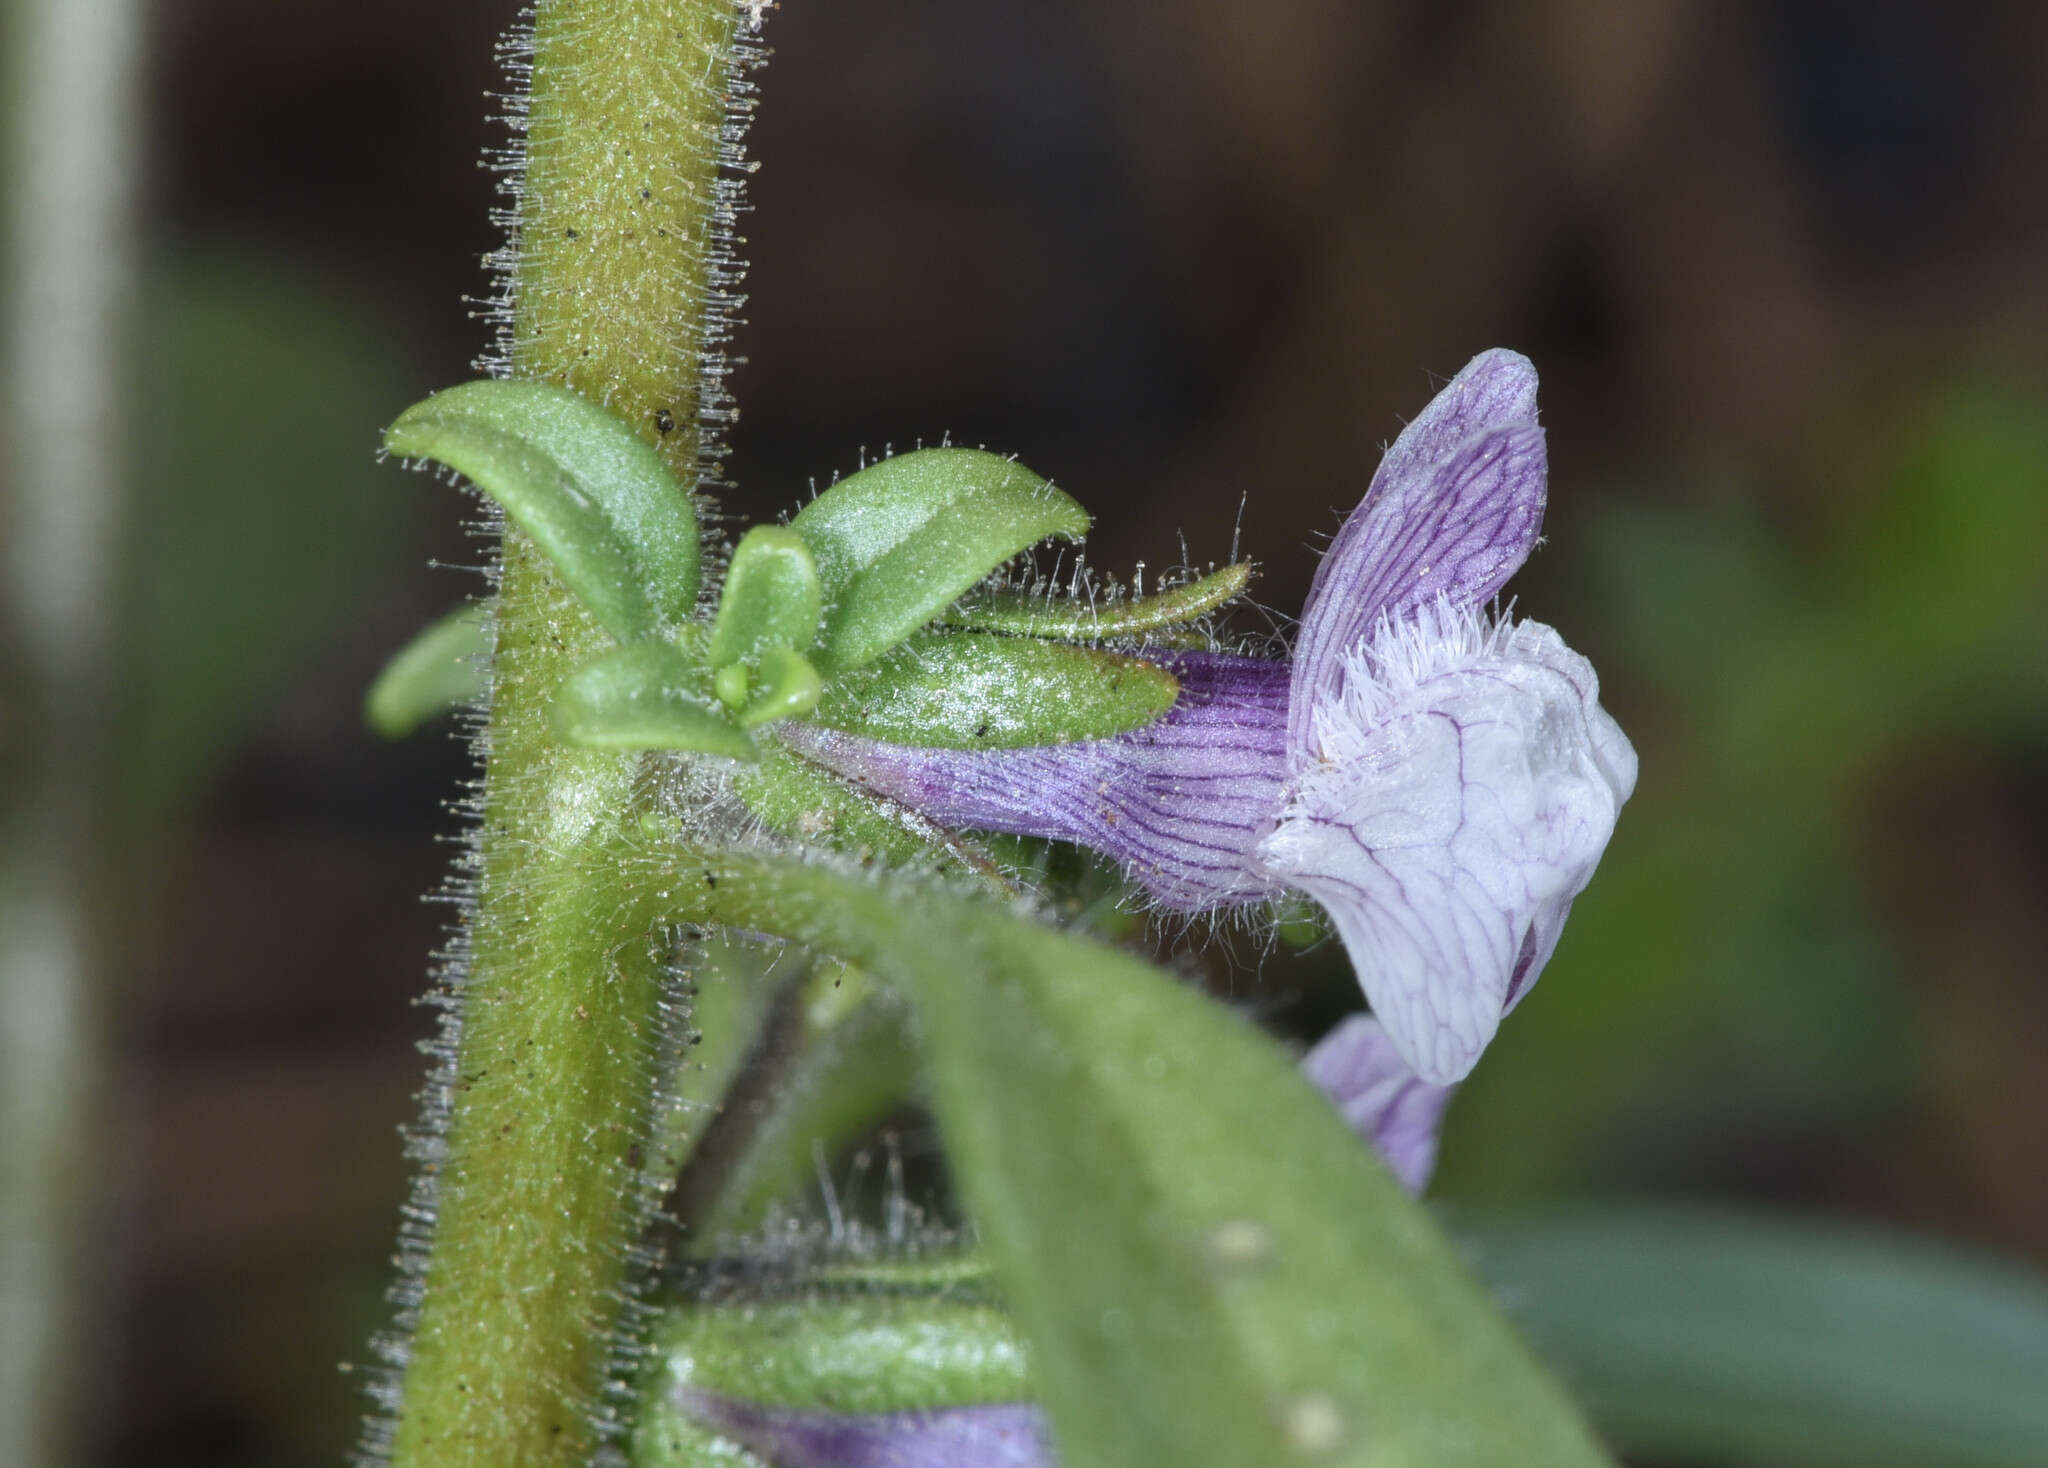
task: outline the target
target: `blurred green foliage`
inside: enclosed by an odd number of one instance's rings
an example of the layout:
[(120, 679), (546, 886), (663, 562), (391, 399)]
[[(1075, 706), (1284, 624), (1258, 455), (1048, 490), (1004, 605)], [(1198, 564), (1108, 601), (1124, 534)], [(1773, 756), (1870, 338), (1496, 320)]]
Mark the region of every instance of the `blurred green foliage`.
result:
[(1863, 1468), (2028, 1468), (2048, 1449), (2048, 1286), (2024, 1272), (1936, 1246), (1843, 1224), (1791, 1224), (1722, 1209), (1608, 1205), (1462, 1221), (1457, 1233), (1475, 1266), (1604, 1432), (1629, 1449), (1687, 1463), (1856, 1464)]
[(139, 329), (138, 397), (132, 404), (108, 404), (109, 429), (141, 412), (130, 531), (127, 706), (122, 712), (120, 778), (124, 812), (143, 830), (174, 823), (237, 738), (277, 700), (327, 633), (385, 582), (419, 495), (403, 476), (379, 471), (374, 458), (381, 425), (406, 398), (401, 360), (390, 336), (313, 280), (234, 256), (190, 254), (159, 262), (146, 280)]
[[(126, 665), (113, 784), (121, 804), (119, 854), (128, 942), (141, 954), (158, 941), (172, 885), (197, 807), (247, 735), (289, 694), (315, 683), (340, 630), (402, 570), (418, 486), (375, 463), (378, 431), (413, 387), (394, 331), (333, 295), (332, 284), (261, 258), (191, 253), (157, 261), (147, 275), (137, 332), (135, 399), (108, 406), (109, 432), (124, 426), (139, 446), (132, 476), (124, 629)], [(267, 1240), (201, 1266), (149, 1278), (143, 1320), (176, 1320), (178, 1372), (154, 1393), (200, 1390), (188, 1410), (202, 1415), (216, 1397), (241, 1403), (249, 1440), (233, 1462), (321, 1462), (352, 1434), (359, 1411), (351, 1379), (335, 1373), (387, 1319), (389, 1232), (365, 1232), (360, 1219), (387, 1216), (404, 1167), (389, 1139), (402, 1107), (365, 1128), (376, 1149), (351, 1158), (335, 1196), (362, 1201), (308, 1234)], [(163, 1448), (165, 1461), (185, 1461), (180, 1445)]]

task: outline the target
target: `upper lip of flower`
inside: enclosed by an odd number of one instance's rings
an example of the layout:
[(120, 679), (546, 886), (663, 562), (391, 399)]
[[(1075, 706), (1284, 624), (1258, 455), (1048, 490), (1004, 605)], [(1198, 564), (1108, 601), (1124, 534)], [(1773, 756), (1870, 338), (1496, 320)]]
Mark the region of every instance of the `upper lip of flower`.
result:
[(1291, 665), (1203, 652), (1158, 656), (1182, 682), (1176, 707), (1153, 724), (1117, 738), (999, 752), (906, 748), (793, 723), (782, 736), (803, 753), (944, 823), (1077, 841), (1114, 855), (1163, 904), (1188, 910), (1245, 902), (1290, 886), (1305, 891), (1328, 910), (1391, 1041), (1422, 1080), (1447, 1085), (1468, 1073), (1507, 1008), (1524, 996), (1554, 947), (1571, 902), (1589, 878), (1636, 777), (1634, 751), (1601, 707), (1592, 667), (1543, 625), (1489, 619), (1482, 610), (1533, 550), (1545, 510), (1546, 464), (1533, 365), (1516, 353), (1497, 349), (1477, 356), (1398, 437), (1319, 567), (1307, 601)]

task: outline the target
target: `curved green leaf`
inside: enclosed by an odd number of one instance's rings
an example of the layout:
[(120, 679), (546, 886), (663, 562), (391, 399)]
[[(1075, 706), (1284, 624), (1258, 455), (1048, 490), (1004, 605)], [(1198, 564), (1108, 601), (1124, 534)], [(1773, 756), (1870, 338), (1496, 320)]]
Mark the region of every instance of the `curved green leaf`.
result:
[(803, 652), (815, 643), (823, 604), (823, 587), (814, 558), (801, 535), (786, 526), (758, 526), (748, 531), (733, 551), (711, 636), (710, 661), (714, 669), (759, 654), (764, 647), (779, 646)]
[(1721, 1210), (1631, 1205), (1459, 1223), (1476, 1265), (1549, 1360), (1570, 1378), (1587, 1410), (1622, 1443), (1647, 1455), (1703, 1464), (1866, 1465), (1870, 1468), (2019, 1468), (2048, 1462), (2048, 1286), (2038, 1275), (1932, 1245), (1835, 1225), (1797, 1223)]
[(820, 676), (808, 660), (788, 647), (771, 645), (759, 654), (759, 681), (739, 718), (740, 725), (750, 728), (779, 719), (807, 714), (814, 710), (820, 701), (822, 686)]
[(1296, 1464), (1327, 1468), (1586, 1468), (1607, 1462), (1557, 1386), (1532, 1360), (1420, 1206), (1405, 1194), (1277, 1043), (1219, 1004), (1136, 959), (1021, 919), (1005, 908), (905, 880), (879, 884), (798, 862), (733, 854), (706, 869), (695, 903), (724, 921), (767, 927), (860, 964), (901, 988), (917, 1007), (934, 1105), (952, 1166), (1031, 1351), (1031, 1367), (1069, 1468), (1230, 1468)]
[(1081, 640), (1129, 637), (1182, 625), (1221, 608), (1243, 592), (1254, 569), (1249, 563), (1238, 563), (1155, 595), (1120, 601), (1089, 602), (1025, 592), (1001, 591), (972, 596), (946, 611), (939, 620), (946, 626), (1027, 636)]
[(567, 583), (611, 635), (627, 642), (685, 622), (694, 611), (700, 576), (698, 531), (691, 497), (634, 431), (600, 406), (565, 388), (534, 380), (482, 380), (447, 389), (406, 410), (386, 432), (385, 447), (399, 456), (432, 459), (461, 473), (497, 501), (552, 559)]
[(818, 663), (827, 675), (865, 664), (926, 625), (986, 575), (1035, 543), (1054, 536), (1077, 540), (1088, 530), (1089, 518), (1074, 500), (1016, 462), (984, 451), (944, 448), (902, 454), (873, 465), (828, 488), (790, 522), (815, 554), (828, 601)]
[(390, 739), (403, 738), (430, 719), (450, 709), (480, 699), (488, 683), (484, 665), (493, 648), (488, 608), (472, 603), (451, 612), (421, 632), (389, 661), (365, 695), (365, 720), (377, 734)]
[(1162, 668), (1138, 659), (1063, 643), (968, 633), (916, 635), (873, 665), (835, 679), (827, 686), (813, 718), (827, 727), (907, 745), (969, 749), (1006, 749), (1110, 737), (1145, 725), (1172, 708), (1179, 682)]
[(642, 641), (621, 646), (580, 666), (558, 689), (550, 709), (551, 722), (560, 739), (581, 747), (625, 751), (655, 749), (689, 750), (751, 761), (759, 754), (751, 739), (710, 691), (709, 678), (700, 663), (675, 646), (659, 641)]

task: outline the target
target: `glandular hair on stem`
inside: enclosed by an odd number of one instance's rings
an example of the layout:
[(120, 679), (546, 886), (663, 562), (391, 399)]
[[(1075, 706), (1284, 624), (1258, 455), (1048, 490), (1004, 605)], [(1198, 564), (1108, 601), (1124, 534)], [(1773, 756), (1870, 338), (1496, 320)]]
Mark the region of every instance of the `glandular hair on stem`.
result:
[[(430, 1061), (416, 1120), (404, 1130), (405, 1153), (417, 1168), (398, 1230), (392, 1325), (370, 1342), (374, 1365), (358, 1375), (369, 1407), (353, 1461), (362, 1468), (378, 1468), (391, 1458), (441, 1199), (441, 1176), (456, 1097), (483, 856), (485, 793), (482, 772), (489, 766), (491, 691), (460, 719), (478, 774), (449, 805), (459, 823), (450, 875), (430, 898), (452, 909), (448, 938), (433, 958), (426, 1004), (440, 1011), (434, 1035), (420, 1046)], [(687, 415), (694, 452), (692, 493), (700, 497), (700, 522), (715, 526), (718, 517), (700, 496), (723, 485), (728, 431), (738, 412), (729, 389), (729, 343), (740, 324), (745, 274), (736, 226), (745, 209), (746, 137), (756, 104), (754, 75), (768, 55), (758, 38), (765, 4), (735, 0), (736, 30), (720, 76), (706, 77), (701, 85), (722, 88), (723, 114), (707, 143), (711, 196), (703, 238), (701, 306), (689, 351), (695, 374), (695, 401)], [(471, 316), (486, 323), (490, 336), (476, 366), (488, 376), (512, 376), (524, 243), (536, 12), (527, 8), (496, 47), (504, 85), (492, 97), (506, 140), (486, 150), (481, 164), (498, 176), (492, 221), (505, 231), (504, 242), (483, 259), (490, 283), (482, 296), (467, 299)], [(646, 1339), (648, 1286), (661, 1253), (648, 1238), (670, 1178), (658, 1165), (658, 1150), (645, 1145), (671, 1098), (657, 1092), (648, 1097), (640, 1121), (645, 1165), (629, 1168), (627, 1213), (638, 1222), (615, 1307), (605, 1377), (587, 1408), (603, 1460), (617, 1460)], [(672, 1078), (690, 1030), (685, 976), (674, 941), (656, 933), (667, 989), (652, 1032), (640, 1036), (652, 1074)], [(494, 546), (486, 571), (491, 595), (499, 589), (503, 565), (496, 552), (505, 522), (488, 500), (471, 528)], [(676, 427), (674, 406), (664, 406), (667, 439)]]

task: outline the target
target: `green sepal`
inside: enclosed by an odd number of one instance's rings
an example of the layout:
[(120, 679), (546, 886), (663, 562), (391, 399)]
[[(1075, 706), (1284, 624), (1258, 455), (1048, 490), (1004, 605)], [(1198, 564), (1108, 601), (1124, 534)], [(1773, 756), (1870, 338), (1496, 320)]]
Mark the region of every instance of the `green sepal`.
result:
[(878, 860), (892, 867), (928, 865), (959, 875), (980, 875), (997, 887), (1008, 890), (984, 857), (962, 838), (950, 836), (901, 806), (864, 792), (768, 740), (761, 744), (759, 761), (738, 773), (733, 788), (750, 813), (777, 833), (845, 853), (863, 861)]
[(949, 609), (939, 620), (945, 625), (966, 629), (1078, 640), (1130, 637), (1179, 626), (1215, 611), (1243, 593), (1253, 569), (1249, 563), (1238, 563), (1158, 594), (1121, 601), (1086, 602), (1025, 592), (999, 591), (975, 595)]
[(747, 1288), (721, 1297), (715, 1271), (708, 1271), (710, 1297), (666, 1315), (655, 1330), (652, 1352), (658, 1363), (648, 1407), (671, 1410), (660, 1387), (675, 1382), (754, 1403), (848, 1413), (928, 1410), (1030, 1399), (1031, 1379), (1021, 1335), (991, 1290), (981, 1268), (948, 1270), (939, 1259), (916, 1271), (855, 1266), (826, 1281), (813, 1275), (778, 1277), (757, 1263), (740, 1271)]
[(1110, 737), (1144, 726), (1170, 709), (1178, 693), (1178, 681), (1161, 667), (1130, 657), (1064, 643), (972, 633), (915, 635), (876, 664), (830, 681), (813, 718), (825, 727), (905, 745), (967, 749), (1006, 749)]
[(1089, 517), (1074, 500), (1016, 462), (979, 450), (939, 448), (899, 455), (866, 468), (826, 490), (790, 522), (815, 554), (828, 600), (817, 663), (828, 676), (870, 662), (933, 620), (985, 576), (1027, 548), (1052, 536), (1078, 540), (1088, 530)]
[(711, 638), (710, 661), (715, 669), (756, 655), (768, 646), (782, 646), (803, 653), (815, 643), (825, 596), (817, 565), (802, 535), (787, 526), (758, 526), (748, 531), (735, 548), (723, 588)]
[(484, 665), (493, 650), (488, 608), (472, 603), (452, 611), (419, 633), (387, 663), (367, 692), (364, 705), (365, 720), (374, 732), (390, 740), (405, 737), (437, 714), (481, 698), (488, 683)]
[(709, 678), (701, 664), (679, 648), (660, 640), (625, 644), (582, 665), (558, 688), (549, 711), (553, 729), (564, 742), (582, 747), (623, 751), (658, 749), (690, 750), (752, 762), (759, 754), (752, 740), (711, 692)]
[(809, 714), (820, 702), (822, 681), (817, 671), (802, 654), (784, 646), (770, 645), (759, 653), (758, 680), (738, 722), (749, 729), (778, 719)]
[(604, 408), (565, 388), (534, 380), (482, 380), (447, 389), (407, 409), (386, 432), (385, 448), (403, 457), (431, 459), (461, 473), (492, 498), (550, 556), (565, 581), (607, 631), (625, 642), (685, 623), (694, 612), (700, 580), (698, 531), (693, 502), (650, 446)]

